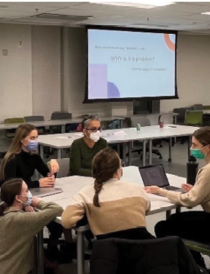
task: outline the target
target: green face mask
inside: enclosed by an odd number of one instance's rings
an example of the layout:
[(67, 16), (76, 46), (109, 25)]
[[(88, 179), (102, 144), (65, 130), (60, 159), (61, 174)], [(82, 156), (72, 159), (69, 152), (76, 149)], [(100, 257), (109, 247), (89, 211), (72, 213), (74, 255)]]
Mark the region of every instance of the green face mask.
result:
[(204, 159), (205, 158), (205, 154), (202, 153), (201, 149), (190, 149), (191, 155), (198, 159)]

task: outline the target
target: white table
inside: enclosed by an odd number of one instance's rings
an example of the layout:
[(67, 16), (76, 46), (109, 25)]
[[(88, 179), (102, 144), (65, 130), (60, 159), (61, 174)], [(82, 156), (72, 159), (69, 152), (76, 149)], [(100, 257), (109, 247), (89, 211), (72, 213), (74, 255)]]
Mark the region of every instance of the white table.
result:
[[(31, 124), (37, 127), (56, 126), (61, 126), (62, 130), (61, 129), (62, 133), (65, 133), (65, 126), (66, 124), (70, 124), (81, 123), (83, 119), (81, 118), (74, 118), (70, 119), (53, 120), (39, 121), (32, 121), (27, 123), (27, 124)], [(14, 123), (8, 124), (2, 123), (4, 124), (0, 124), (0, 130), (15, 129), (22, 123)], [(122, 124), (122, 121), (126, 118), (122, 117), (115, 117), (110, 116), (106, 117), (100, 117), (101, 121), (112, 121), (116, 119), (120, 120)]]
[[(146, 145), (149, 140), (149, 164), (152, 164), (152, 140), (156, 139), (169, 138), (169, 160), (171, 160), (172, 137), (188, 136), (190, 137), (198, 127), (178, 125), (170, 124), (172, 125), (165, 125), (164, 128), (161, 128), (157, 125), (142, 127), (140, 131), (137, 131), (136, 128), (126, 128), (115, 130), (106, 130), (102, 131), (102, 137), (106, 139), (108, 143), (123, 143), (123, 157), (124, 163), (126, 158), (125, 153), (126, 153), (125, 146), (128, 142), (128, 165), (132, 164), (131, 163), (131, 158), (132, 142), (136, 140), (143, 142), (143, 166), (146, 165)], [(68, 133), (64, 134), (44, 135), (39, 136), (38, 140), (40, 147), (40, 154), (43, 158), (43, 147), (48, 146), (57, 149), (58, 153), (57, 157), (61, 159), (61, 153), (62, 149), (70, 148), (73, 141), (83, 136), (83, 133)], [(190, 155), (190, 140), (188, 143), (188, 155)]]
[[(94, 179), (90, 177), (76, 176), (72, 176), (63, 178), (56, 179), (56, 186), (62, 188), (64, 192), (51, 196), (45, 197), (44, 200), (47, 201), (53, 201), (57, 203), (65, 209), (69, 204), (71, 198), (82, 188), (86, 186), (94, 183)], [(161, 212), (167, 212), (167, 215), (169, 215), (171, 210), (177, 208), (177, 206), (171, 203), (167, 198), (155, 195), (148, 194), (150, 198), (151, 202), (151, 209), (148, 215), (155, 214)], [(87, 230), (88, 226), (78, 228), (77, 243), (77, 274), (84, 274), (84, 253), (83, 249), (84, 243), (84, 232)], [(138, 167), (130, 166), (123, 168), (123, 175), (122, 180), (126, 182), (133, 182), (144, 186), (138, 169)], [(186, 182), (186, 179), (178, 176), (167, 174), (170, 184), (179, 187), (181, 186), (181, 184)], [(39, 235), (39, 258), (38, 262), (43, 262), (42, 258), (43, 254), (43, 250), (42, 248), (43, 244), (42, 239), (42, 232)], [(43, 263), (38, 265), (39, 270), (38, 274), (43, 274)], [(60, 217), (56, 218), (57, 223), (61, 223), (61, 218)]]

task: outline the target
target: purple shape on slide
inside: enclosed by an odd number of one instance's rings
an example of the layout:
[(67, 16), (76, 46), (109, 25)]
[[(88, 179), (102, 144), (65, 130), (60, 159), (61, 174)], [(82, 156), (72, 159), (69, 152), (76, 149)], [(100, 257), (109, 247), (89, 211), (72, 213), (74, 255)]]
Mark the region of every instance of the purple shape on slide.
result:
[(90, 64), (89, 67), (89, 77), (88, 82), (89, 88), (88, 86), (89, 92), (89, 99), (95, 99), (106, 98), (108, 97), (107, 82), (107, 65), (105, 64)]
[(110, 82), (107, 83), (108, 89), (108, 98), (120, 98), (120, 93), (118, 88), (114, 83)]

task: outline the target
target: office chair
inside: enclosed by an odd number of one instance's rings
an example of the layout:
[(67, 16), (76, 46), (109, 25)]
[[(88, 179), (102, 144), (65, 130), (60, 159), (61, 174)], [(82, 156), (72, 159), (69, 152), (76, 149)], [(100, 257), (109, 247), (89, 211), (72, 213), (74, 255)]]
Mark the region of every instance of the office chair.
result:
[(117, 129), (121, 128), (121, 124), (120, 120), (116, 119), (114, 119), (109, 125), (108, 123), (107, 129)]
[[(15, 124), (24, 123), (25, 121), (23, 117), (17, 117), (13, 118), (6, 118), (4, 121), (5, 124)], [(15, 134), (16, 130), (17, 129), (9, 129), (5, 130), (5, 137), (8, 138), (13, 138)]]
[(129, 240), (112, 238), (104, 240), (96, 240), (93, 244), (93, 248), (90, 263), (90, 273), (93, 274), (141, 274), (169, 274), (190, 274), (207, 273), (204, 269), (200, 268), (195, 262), (189, 251), (179, 237), (172, 236), (168, 237), (146, 240)]
[(57, 178), (66, 177), (68, 176), (70, 168), (70, 158), (59, 158), (61, 159), (57, 159), (57, 161), (59, 165), (59, 170), (57, 174)]
[[(51, 120), (67, 120), (72, 118), (72, 114), (68, 112), (62, 112), (56, 111), (51, 114)], [(50, 132), (54, 134), (55, 133), (61, 133), (61, 126), (50, 126)], [(71, 126), (70, 124), (66, 124), (65, 131), (68, 132), (70, 131)], [(75, 124), (76, 126), (78, 125), (76, 124)]]
[[(185, 125), (185, 121), (186, 113), (187, 110), (193, 110), (193, 107), (184, 107), (182, 108), (177, 108), (173, 109), (173, 112), (178, 114), (178, 116), (176, 118), (177, 124), (181, 125)], [(186, 136), (182, 137), (181, 138), (181, 144), (184, 144), (185, 140), (188, 140), (188, 137), (184, 137)]]
[[(33, 124), (33, 122), (40, 121), (44, 121), (44, 116), (25, 116), (24, 118), (26, 123), (30, 123)], [(39, 134), (43, 134), (47, 132), (46, 131), (45, 127), (37, 127), (38, 132)]]
[(189, 110), (193, 110), (193, 108), (191, 107), (184, 107), (182, 108), (175, 108), (174, 107), (173, 112), (178, 114), (177, 119), (177, 124), (181, 125), (185, 125), (185, 121), (186, 111)]
[(192, 106), (193, 110), (204, 110), (204, 106), (201, 104), (195, 104)]
[[(131, 125), (132, 127), (136, 127), (137, 124), (140, 124), (140, 127), (149, 126), (151, 125), (150, 120), (146, 117), (131, 117)], [(137, 148), (139, 149), (134, 149), (131, 151), (132, 153), (137, 152), (140, 154), (141, 159), (142, 159), (142, 155), (143, 149), (141, 148)], [(156, 149), (152, 149), (152, 153), (160, 157), (158, 158), (161, 159), (162, 159), (162, 156), (160, 152)], [(146, 152), (149, 152), (149, 148), (147, 144), (146, 148)], [(142, 143), (138, 141), (137, 141), (135, 142)]]
[(184, 239), (182, 239), (187, 247), (188, 247), (188, 249), (202, 253), (202, 254), (210, 256), (210, 244), (205, 244), (200, 242)]
[(203, 111), (199, 110), (187, 110), (185, 116), (185, 124), (191, 126), (202, 126), (203, 124)]

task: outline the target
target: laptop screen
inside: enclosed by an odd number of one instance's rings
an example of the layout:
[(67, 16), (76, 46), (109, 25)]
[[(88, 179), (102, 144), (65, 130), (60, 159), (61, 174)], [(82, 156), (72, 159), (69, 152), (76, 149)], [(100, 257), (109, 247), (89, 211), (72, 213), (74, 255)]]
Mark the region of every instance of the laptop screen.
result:
[(140, 167), (139, 169), (144, 185), (147, 186), (155, 185), (159, 187), (164, 187), (169, 186), (168, 178), (167, 177), (164, 168), (161, 164), (156, 165)]

